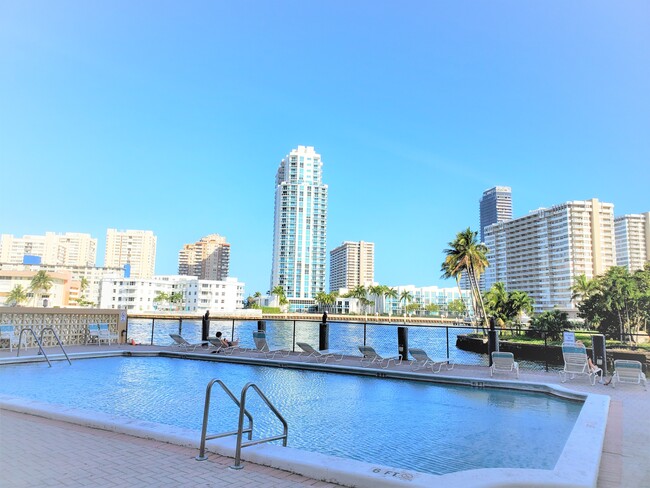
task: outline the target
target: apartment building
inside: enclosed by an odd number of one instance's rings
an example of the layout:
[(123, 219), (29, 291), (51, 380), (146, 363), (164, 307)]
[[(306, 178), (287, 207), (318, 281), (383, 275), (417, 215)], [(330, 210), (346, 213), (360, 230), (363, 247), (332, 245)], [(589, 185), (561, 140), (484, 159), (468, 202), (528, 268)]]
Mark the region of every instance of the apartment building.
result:
[(229, 271), (230, 247), (225, 238), (217, 234), (211, 234), (192, 244), (185, 244), (179, 252), (178, 263), (178, 271), (179, 275), (195, 276), (207, 280), (224, 280), (228, 277)]
[(79, 292), (79, 282), (74, 281), (69, 271), (49, 272), (48, 275), (51, 280), (51, 287), (46, 291), (44, 290), (35, 292), (30, 289), (31, 281), (38, 271), (26, 269), (8, 269), (4, 268), (0, 270), (0, 306), (13, 306), (14, 304), (8, 302), (8, 298), (12, 290), (17, 286), (21, 286), (26, 291), (27, 301), (18, 305), (32, 307), (64, 307), (77, 305), (72, 299), (78, 296)]
[(45, 235), (26, 235), (22, 237), (16, 237), (10, 234), (0, 234), (0, 263), (15, 264), (38, 264), (76, 266), (96, 266), (97, 240), (88, 234), (80, 233), (71, 233), (59, 234), (52, 232), (46, 232)]
[(325, 290), (327, 210), (328, 187), (322, 181), (322, 159), (312, 146), (297, 146), (280, 163), (275, 178), (275, 197), (273, 255), (270, 290), (279, 285), (284, 289), (291, 311), (307, 311), (315, 308), (314, 298), (317, 293)]
[(150, 278), (154, 276), (155, 271), (156, 249), (156, 243), (157, 239), (152, 231), (138, 230), (133, 230), (119, 231), (115, 229), (108, 229), (106, 236), (105, 266), (113, 268), (118, 267), (125, 268), (125, 276), (135, 278)]
[[(191, 276), (157, 276), (146, 279), (124, 278), (119, 279), (111, 278), (102, 279), (100, 308), (124, 309), (134, 312), (146, 312), (168, 310), (203, 313), (207, 310), (214, 312), (228, 313), (243, 308), (244, 292), (244, 283), (239, 282), (236, 278), (228, 278), (224, 280), (204, 280)], [(173, 293), (182, 293), (183, 301), (175, 304), (155, 300), (160, 291), (169, 295)]]
[(481, 242), (485, 242), (485, 228), (495, 223), (507, 221), (512, 219), (513, 212), (512, 207), (512, 191), (510, 187), (504, 186), (496, 186), (484, 191), (479, 201), (480, 221), (480, 228), (479, 235)]
[(646, 263), (650, 261), (650, 211), (642, 214), (632, 214), (615, 217), (616, 265), (627, 267), (630, 272), (637, 270), (642, 269)]
[(575, 305), (571, 299), (571, 288), (577, 275), (585, 274), (589, 279), (602, 274), (615, 263), (615, 248), (613, 204), (600, 202), (596, 199), (583, 201), (573, 201), (534, 211), (526, 216), (488, 226), (485, 233), (485, 243), (488, 248), (489, 265), (484, 275), (486, 290), (497, 282), (503, 282), (508, 291), (519, 290), (526, 292), (533, 298), (535, 313), (556, 308), (575, 314)]
[(366, 287), (374, 283), (374, 243), (362, 241), (356, 242), (346, 241), (330, 252), (330, 291), (337, 291), (342, 288), (352, 289), (357, 286), (361, 285)]

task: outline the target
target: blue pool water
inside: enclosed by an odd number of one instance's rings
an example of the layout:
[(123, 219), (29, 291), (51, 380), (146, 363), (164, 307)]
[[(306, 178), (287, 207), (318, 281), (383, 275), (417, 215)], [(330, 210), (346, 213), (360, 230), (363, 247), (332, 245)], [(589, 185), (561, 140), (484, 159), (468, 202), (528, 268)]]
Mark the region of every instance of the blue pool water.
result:
[[(553, 469), (581, 409), (582, 403), (539, 393), (475, 388), (277, 368), (164, 358), (116, 358), (76, 360), (72, 366), (59, 361), (49, 368), (44, 364), (0, 366), (0, 393), (126, 417), (200, 430), (206, 386), (212, 377), (222, 379), (237, 396), (246, 382), (256, 382), (289, 423), (289, 447), (435, 474), (440, 474), (476, 468), (495, 467)], [(209, 432), (234, 430), (237, 422), (236, 407), (215, 387)], [(281, 433), (281, 426), (255, 395), (249, 395), (247, 406), (255, 418), (255, 439)]]

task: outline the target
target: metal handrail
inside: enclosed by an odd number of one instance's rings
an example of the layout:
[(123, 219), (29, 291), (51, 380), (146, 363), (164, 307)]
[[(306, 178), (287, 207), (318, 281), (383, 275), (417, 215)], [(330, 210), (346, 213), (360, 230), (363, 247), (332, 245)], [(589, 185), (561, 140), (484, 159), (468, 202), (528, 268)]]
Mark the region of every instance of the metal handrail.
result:
[[(242, 388), (240, 404), (240, 410), (235, 458), (235, 464), (229, 467), (232, 469), (242, 469), (241, 460), (241, 448), (258, 444), (282, 439), (284, 448), (287, 445), (288, 425), (285, 419), (257, 386), (253, 383), (249, 383)], [(283, 434), (253, 441), (249, 438), (249, 442), (242, 442), (242, 438), (246, 395), (249, 388), (253, 388), (280, 421), (283, 425)]]
[(46, 330), (50, 330), (54, 336), (59, 345), (67, 360), (71, 366), (71, 362), (66, 352), (62, 343), (55, 330), (50, 326), (51, 327), (46, 327), (41, 330), (40, 336), (40, 340), (41, 344), (43, 340), (43, 335)]
[(27, 331), (31, 332), (39, 348), (40, 352), (45, 358), (48, 363), (49, 367), (51, 367), (51, 363), (45, 352), (39, 339), (33, 329), (29, 327), (24, 327), (26, 328), (21, 328), (18, 345), (17, 353), (17, 357), (19, 357), (22, 342), (23, 332)]
[[(252, 439), (253, 421), (253, 417), (249, 412), (242, 408), (239, 401), (221, 380), (215, 378), (210, 381), (206, 388), (206, 392), (202, 430), (199, 455), (194, 458), (198, 461), (202, 461), (208, 459), (205, 455), (205, 444), (207, 440), (234, 435), (238, 435), (242, 432), (247, 432), (249, 440)], [(238, 430), (209, 435), (207, 435), (208, 418), (212, 387), (215, 383), (219, 384), (221, 387), (237, 406), (240, 410), (240, 414), (242, 410), (249, 420), (249, 427), (240, 431), (242, 425)]]

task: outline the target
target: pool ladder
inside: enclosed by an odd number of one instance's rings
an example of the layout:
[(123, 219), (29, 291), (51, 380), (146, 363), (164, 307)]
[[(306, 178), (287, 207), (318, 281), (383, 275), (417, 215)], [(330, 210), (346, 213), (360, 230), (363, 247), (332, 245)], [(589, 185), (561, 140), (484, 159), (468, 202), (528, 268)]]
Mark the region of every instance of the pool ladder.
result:
[(23, 327), (20, 332), (17, 351), (17, 358), (20, 354), (20, 350), (22, 342), (23, 333), (30, 332), (33, 336), (35, 341), (39, 348), (39, 354), (42, 354), (50, 367), (52, 366), (50, 361), (42, 345), (44, 332), (47, 330), (51, 331), (67, 360), (71, 366), (71, 362), (63, 345), (55, 330), (51, 327), (45, 327), (40, 331), (40, 339), (31, 327)]
[[(236, 435), (237, 439), (235, 455), (235, 464), (229, 467), (233, 469), (242, 469), (241, 458), (241, 449), (252, 445), (279, 440), (283, 440), (283, 446), (287, 446), (288, 425), (285, 419), (259, 388), (255, 383), (249, 383), (244, 386), (241, 392), (240, 401), (234, 395), (222, 381), (215, 378), (208, 383), (206, 390), (200, 448), (199, 455), (194, 458), (198, 461), (206, 460), (205, 449), (206, 440), (215, 439), (232, 435)], [(207, 429), (212, 388), (215, 383), (219, 385), (236, 405), (239, 409), (238, 430), (207, 435)], [(269, 408), (281, 422), (283, 426), (283, 434), (262, 439), (252, 440), (253, 424), (253, 416), (245, 409), (247, 391), (251, 388), (254, 389)], [(242, 442), (243, 433), (247, 433), (248, 441)], [(248, 418), (248, 427), (244, 428), (244, 417)]]

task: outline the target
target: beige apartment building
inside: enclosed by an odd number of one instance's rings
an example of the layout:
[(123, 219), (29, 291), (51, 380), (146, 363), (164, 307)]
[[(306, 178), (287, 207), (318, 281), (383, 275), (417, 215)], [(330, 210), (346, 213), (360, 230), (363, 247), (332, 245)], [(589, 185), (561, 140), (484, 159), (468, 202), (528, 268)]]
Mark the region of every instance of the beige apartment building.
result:
[(46, 232), (45, 235), (26, 235), (22, 237), (16, 237), (10, 234), (0, 234), (0, 263), (13, 264), (21, 264), (25, 263), (34, 264), (38, 262), (48, 265), (81, 266), (96, 266), (97, 240), (88, 234), (82, 233), (71, 233), (59, 234), (52, 232)]
[(178, 263), (178, 271), (179, 275), (194, 276), (204, 280), (215, 280), (219, 281), (224, 280), (228, 277), (229, 273), (230, 244), (226, 243), (226, 238), (217, 234), (212, 234), (202, 238), (197, 242), (193, 244), (185, 244), (179, 252)]
[(75, 306), (74, 299), (79, 296), (80, 290), (80, 283), (73, 280), (71, 271), (48, 272), (51, 282), (51, 287), (46, 291), (39, 291), (35, 292), (30, 289), (31, 281), (38, 272), (36, 269), (31, 270), (25, 269), (21, 270), (13, 269), (0, 269), (0, 306), (10, 306), (15, 304), (8, 302), (9, 295), (14, 288), (20, 285), (27, 293), (27, 301), (19, 305), (23, 306), (40, 307), (46, 306), (49, 307), (66, 307), (71, 305)]
[(368, 286), (374, 284), (374, 243), (361, 241), (357, 242), (345, 241), (341, 245), (330, 252), (330, 291), (337, 291), (342, 288), (348, 289), (352, 289), (359, 285)]
[(615, 265), (614, 204), (592, 200), (566, 202), (547, 209), (543, 208), (532, 212), (526, 216), (488, 226), (485, 235), (489, 265), (484, 274), (486, 290), (497, 282), (503, 282), (508, 291), (520, 290), (529, 294), (534, 300), (535, 313), (557, 308), (575, 315), (576, 309), (571, 299), (571, 288), (577, 276), (584, 274), (590, 279), (605, 272), (610, 267)]
[(646, 263), (650, 261), (650, 211), (642, 214), (632, 214), (620, 216), (615, 218), (616, 260), (617, 266), (627, 267), (630, 272), (642, 269)]
[(119, 231), (115, 229), (108, 229), (106, 236), (106, 249), (104, 266), (109, 268), (122, 267), (129, 264), (130, 273), (128, 277), (125, 271), (125, 277), (140, 278), (151, 278), (155, 273), (156, 245), (157, 239), (152, 231), (134, 230)]

